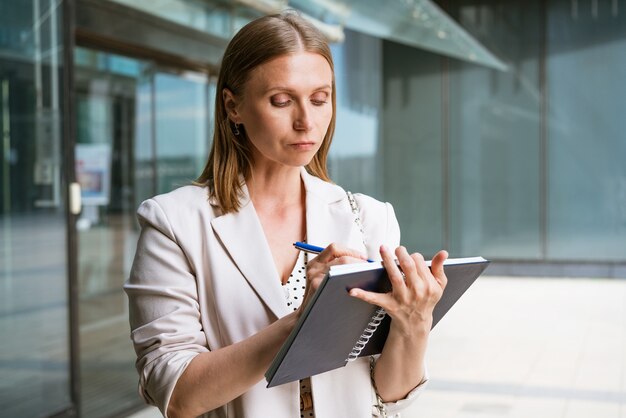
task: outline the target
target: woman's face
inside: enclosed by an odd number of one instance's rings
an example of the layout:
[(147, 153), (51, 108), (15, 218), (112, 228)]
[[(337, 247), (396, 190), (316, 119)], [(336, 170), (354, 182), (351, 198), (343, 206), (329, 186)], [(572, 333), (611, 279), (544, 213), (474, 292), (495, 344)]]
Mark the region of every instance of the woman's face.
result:
[(252, 70), (249, 80), (245, 84), (243, 94), (235, 98), (228, 90), (224, 90), (224, 101), (233, 121), (242, 124), (252, 145), (252, 149), (255, 167), (263, 164), (291, 166), (303, 166), (309, 163), (319, 149), (327, 131), (332, 117), (332, 84), (333, 76), (330, 66), (324, 57), (316, 53), (300, 52), (281, 56), (259, 66)]

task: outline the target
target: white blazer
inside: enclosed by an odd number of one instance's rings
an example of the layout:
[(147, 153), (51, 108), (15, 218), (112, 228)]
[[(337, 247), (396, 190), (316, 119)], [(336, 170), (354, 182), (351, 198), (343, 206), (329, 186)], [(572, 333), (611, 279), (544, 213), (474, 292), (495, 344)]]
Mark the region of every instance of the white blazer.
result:
[[(130, 306), (131, 337), (136, 351), (140, 394), (148, 403), (156, 405), (165, 416), (174, 386), (189, 363), (197, 354), (227, 346), (253, 335), (289, 312), (279, 277), (259, 219), (245, 187), (242, 207), (238, 212), (222, 215), (215, 203), (209, 200), (206, 187), (186, 186), (166, 194), (157, 196), (142, 203), (137, 213), (142, 228), (130, 276), (125, 286)], [(378, 248), (382, 243), (394, 249), (399, 243), (399, 228), (391, 205), (363, 195), (356, 195), (367, 244), (366, 248), (345, 192), (341, 187), (325, 182), (302, 169), (301, 174), (306, 190), (306, 226), (308, 242), (322, 246), (335, 242), (367, 253), (368, 258), (380, 259)], [(311, 382), (316, 418), (352, 417), (367, 418), (372, 416), (374, 393), (371, 385), (368, 359), (360, 359), (345, 367), (312, 377)], [(208, 417), (258, 417), (291, 418), (300, 417), (298, 381), (268, 389), (264, 379), (235, 400), (204, 415)], [(412, 391), (406, 399), (387, 405), (390, 416), (406, 406), (423, 388), (423, 384)]]

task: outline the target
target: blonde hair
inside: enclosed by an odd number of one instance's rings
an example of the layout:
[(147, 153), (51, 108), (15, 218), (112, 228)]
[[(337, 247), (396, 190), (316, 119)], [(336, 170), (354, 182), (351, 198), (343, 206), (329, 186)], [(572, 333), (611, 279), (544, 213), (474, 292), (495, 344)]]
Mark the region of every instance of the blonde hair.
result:
[[(333, 73), (332, 88), (332, 117), (321, 147), (306, 168), (309, 173), (330, 182), (327, 170), (327, 156), (334, 132), (335, 124), (336, 102), (334, 67), (330, 49), (324, 35), (305, 19), (293, 12), (286, 12), (279, 14), (262, 17), (247, 24), (235, 35), (226, 48), (220, 70), (216, 89), (215, 116), (213, 142), (207, 163), (201, 175), (194, 183), (209, 187), (209, 197), (216, 199), (223, 213), (236, 212), (241, 208), (240, 199), (242, 192), (241, 174), (245, 178), (250, 178), (252, 158), (251, 146), (244, 129), (237, 127), (230, 121), (222, 96), (224, 89), (228, 89), (235, 95), (242, 94), (251, 71), (260, 65), (282, 55), (305, 51), (319, 54), (327, 60)], [(239, 136), (234, 134), (233, 129), (240, 130)]]

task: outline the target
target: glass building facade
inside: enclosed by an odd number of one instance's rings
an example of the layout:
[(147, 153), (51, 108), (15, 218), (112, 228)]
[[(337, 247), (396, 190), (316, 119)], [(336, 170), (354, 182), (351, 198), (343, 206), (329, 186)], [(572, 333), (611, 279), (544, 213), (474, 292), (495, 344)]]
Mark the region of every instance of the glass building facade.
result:
[[(201, 172), (210, 147), (216, 76), (221, 52), (233, 31), (262, 12), (225, 2), (171, 0), (154, 9), (152, 2), (116, 0), (0, 0), (0, 336), (0, 417), (64, 416), (114, 417), (140, 407), (133, 351), (128, 337), (127, 302), (121, 288), (131, 266), (138, 229), (133, 212), (143, 199), (190, 182)], [(429, 256), (443, 247), (456, 257), (481, 255), (494, 261), (490, 272), (532, 275), (626, 276), (626, 119), (622, 115), (626, 102), (626, 0), (481, 1), (453, 0), (438, 5), (504, 65), (486, 65), (437, 52), (401, 42), (396, 36), (384, 39), (354, 25), (345, 30), (345, 40), (332, 45), (337, 75), (337, 127), (328, 165), (333, 179), (347, 189), (392, 202), (401, 225), (403, 245)], [(72, 210), (71, 183), (82, 185), (82, 211)], [(424, 43), (439, 44), (445, 33), (440, 31)]]
[(335, 56), (340, 62), (338, 127), (331, 165), (335, 181), (356, 190), (362, 190), (394, 204), (400, 222), (405, 245), (430, 255), (445, 247), (454, 257), (480, 254), (497, 262), (495, 271), (508, 271), (518, 274), (623, 276), (626, 259), (626, 223), (624, 194), (626, 130), (620, 113), (626, 97), (619, 79), (626, 66), (626, 19), (623, 2), (554, 1), (544, 2), (445, 2), (445, 10), (477, 39), (508, 65), (505, 72), (349, 31), (345, 43), (336, 46)]
[(63, 96), (69, 92), (64, 80), (63, 37), (64, 12), (57, 1), (43, 0), (34, 2), (0, 1), (0, 290), (0, 415), (9, 417), (48, 416), (72, 406), (68, 279), (68, 241), (65, 196), (66, 185), (63, 134)]

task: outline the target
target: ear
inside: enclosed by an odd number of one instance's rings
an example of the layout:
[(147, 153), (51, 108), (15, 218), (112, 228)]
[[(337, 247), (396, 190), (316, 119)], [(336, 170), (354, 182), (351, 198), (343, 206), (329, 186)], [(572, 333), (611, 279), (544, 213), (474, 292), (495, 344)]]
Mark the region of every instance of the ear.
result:
[(239, 115), (237, 110), (238, 104), (237, 100), (234, 94), (228, 88), (224, 88), (222, 92), (222, 97), (224, 106), (227, 114), (230, 119), (233, 123), (241, 123)]

